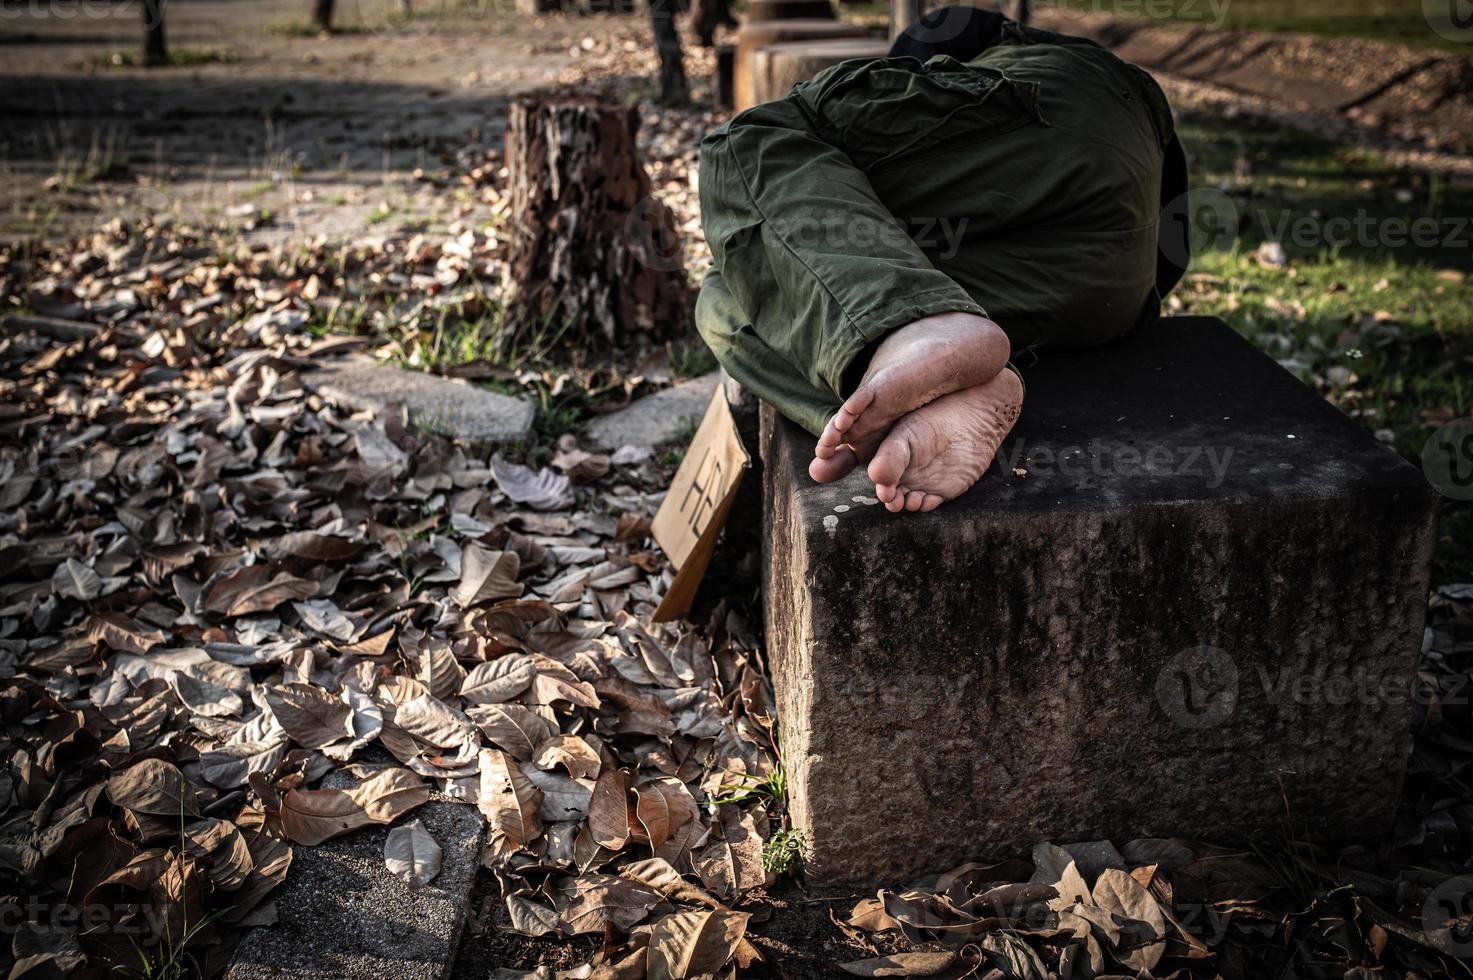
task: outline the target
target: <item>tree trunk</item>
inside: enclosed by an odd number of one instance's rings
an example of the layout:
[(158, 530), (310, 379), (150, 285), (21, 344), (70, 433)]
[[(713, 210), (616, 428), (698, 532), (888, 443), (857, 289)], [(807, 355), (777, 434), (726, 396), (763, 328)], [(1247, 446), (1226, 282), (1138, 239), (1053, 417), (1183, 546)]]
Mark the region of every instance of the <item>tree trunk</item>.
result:
[(1014, 7), (1014, 19), (1020, 24), (1026, 26), (1029, 22), (1031, 14), (1031, 5), (1030, 0), (1016, 0)]
[(690, 27), (698, 38), (702, 47), (713, 47), (716, 30), (720, 26), (735, 28), (738, 24), (730, 10), (728, 0), (692, 0)]
[(333, 13), (335, 0), (315, 0), (314, 15), (314, 22), (321, 31), (330, 31), (332, 27)]
[(733, 44), (723, 44), (716, 47), (715, 76), (713, 87), (713, 100), (716, 108), (730, 111), (735, 106), (735, 74), (737, 47)]
[(150, 66), (158, 66), (166, 64), (168, 59), (164, 20), (164, 0), (141, 0), (141, 6), (144, 30), (144, 64)]
[(505, 147), (510, 205), (504, 272), (505, 301), (502, 326), (495, 342), (501, 351), (523, 350), (556, 340), (560, 349), (589, 351), (684, 336), (690, 327), (691, 297), (673, 214), (655, 198), (637, 152), (638, 111), (585, 97), (560, 101), (530, 96), (517, 99), (509, 110)]
[(688, 90), (679, 35), (675, 22), (676, 6), (673, 0), (649, 0), (649, 8), (655, 41), (660, 60), (659, 77), (659, 100), (668, 105), (682, 105), (688, 102)]

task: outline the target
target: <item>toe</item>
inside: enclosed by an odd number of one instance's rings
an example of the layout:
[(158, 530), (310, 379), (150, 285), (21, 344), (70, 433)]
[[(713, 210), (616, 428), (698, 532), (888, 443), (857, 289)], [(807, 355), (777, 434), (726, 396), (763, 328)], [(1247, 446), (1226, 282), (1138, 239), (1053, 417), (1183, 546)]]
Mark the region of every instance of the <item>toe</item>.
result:
[(922, 512), (930, 512), (944, 502), (944, 498), (936, 494), (926, 494), (922, 503), (921, 508)]
[(838, 480), (854, 469), (858, 461), (852, 450), (847, 447), (841, 447), (828, 458), (816, 458), (810, 462), (809, 471), (810, 477), (820, 483), (829, 483)]
[(902, 475), (910, 464), (912, 455), (908, 441), (900, 435), (893, 432), (881, 443), (867, 469), (868, 477), (878, 486), (897, 486)]
[(820, 435), (815, 448), (815, 456), (821, 459), (827, 459), (833, 456), (844, 441), (843, 433), (836, 425), (837, 414), (828, 422)]
[(834, 425), (840, 433), (846, 432), (872, 403), (875, 396), (874, 388), (862, 387), (849, 397), (835, 414), (830, 424)]
[(923, 491), (915, 490), (911, 490), (906, 496), (905, 506), (907, 510), (913, 512), (919, 510), (923, 502), (926, 495)]
[(902, 490), (898, 490), (890, 500), (886, 501), (884, 505), (889, 512), (898, 513), (904, 509), (906, 497), (906, 493)]
[(889, 485), (876, 485), (875, 490), (876, 497), (883, 503), (887, 503), (897, 495), (897, 487)]

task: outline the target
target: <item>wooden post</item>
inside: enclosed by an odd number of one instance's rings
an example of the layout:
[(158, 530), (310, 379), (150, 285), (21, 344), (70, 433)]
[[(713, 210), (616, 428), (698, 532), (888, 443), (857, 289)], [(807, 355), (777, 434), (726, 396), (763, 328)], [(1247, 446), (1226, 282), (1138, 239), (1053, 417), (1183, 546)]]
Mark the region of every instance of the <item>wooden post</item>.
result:
[(335, 0), (315, 0), (314, 11), (314, 22), (321, 31), (331, 31)]
[(732, 28), (737, 27), (737, 22), (730, 9), (728, 0), (692, 0), (690, 22), (690, 28), (697, 36), (702, 47), (713, 47), (716, 29), (720, 26)]
[(890, 37), (892, 41), (920, 17), (924, 10), (924, 0), (891, 0), (891, 26)]
[(555, 339), (560, 349), (585, 351), (646, 341), (662, 341), (685, 336), (691, 322), (691, 295), (684, 269), (681, 243), (672, 212), (652, 195), (650, 183), (637, 152), (638, 111), (586, 97), (559, 99), (529, 96), (515, 100), (509, 110), (505, 146), (510, 204), (504, 268), (505, 298), (501, 329), (494, 341), (500, 350), (526, 350)]
[(685, 104), (688, 100), (688, 90), (679, 35), (675, 22), (676, 0), (650, 0), (649, 5), (652, 27), (660, 62), (659, 73), (659, 99), (666, 104)]
[(718, 109), (731, 110), (735, 103), (735, 87), (736, 45), (730, 44), (717, 45), (716, 54), (715, 78), (713, 87), (715, 104)]
[(148, 66), (158, 66), (167, 64), (168, 59), (164, 20), (164, 0), (141, 0), (140, 6), (142, 11), (144, 34), (144, 64)]

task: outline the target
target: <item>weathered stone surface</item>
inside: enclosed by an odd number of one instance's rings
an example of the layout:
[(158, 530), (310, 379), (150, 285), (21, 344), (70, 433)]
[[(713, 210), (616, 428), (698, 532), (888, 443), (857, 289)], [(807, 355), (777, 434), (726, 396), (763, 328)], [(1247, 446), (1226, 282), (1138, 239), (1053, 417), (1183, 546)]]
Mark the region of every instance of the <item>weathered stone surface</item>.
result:
[[(296, 846), (287, 879), (275, 896), (280, 917), (275, 925), (253, 931), (240, 942), (224, 980), (435, 980), (449, 976), (465, 922), (470, 891), (478, 864), (486, 822), (474, 806), (439, 797), (418, 808), (400, 822), (419, 819), (442, 848), (442, 871), (426, 887), (414, 891), (387, 870), (383, 853), (389, 827), (370, 827), (314, 847)], [(356, 781), (341, 771), (328, 776), (323, 786), (346, 788)]]
[(787, 765), (792, 823), (812, 835), (811, 876), (825, 884), (895, 883), (969, 859), (1026, 848), (1035, 841), (1127, 840), (1143, 836), (1278, 837), (1286, 800), (1294, 822), (1346, 838), (1389, 831), (1409, 747), (1410, 687), (1423, 624), (1436, 503), (1420, 474), (1217, 320), (1179, 317), (1097, 351), (1055, 356), (1029, 370), (1023, 415), (994, 468), (967, 494), (929, 514), (886, 513), (861, 473), (824, 487), (806, 477), (814, 439), (764, 411), (767, 630)]
[(738, 32), (734, 69), (735, 108), (739, 111), (750, 107), (760, 100), (754, 100), (751, 73), (752, 53), (766, 46), (780, 43), (828, 39), (862, 39), (868, 36), (865, 27), (828, 18), (804, 18), (769, 20), (753, 20), (750, 15)]
[(598, 417), (587, 426), (586, 434), (592, 443), (600, 448), (613, 449), (628, 445), (653, 447), (674, 444), (689, 436), (693, 425), (699, 422), (719, 382), (719, 372), (712, 372), (700, 377), (685, 379), (616, 411)]
[(367, 358), (349, 358), (302, 374), (302, 384), (355, 409), (378, 411), (394, 403), (404, 404), (412, 424), (476, 445), (490, 445), (521, 440), (529, 436), (536, 411), (530, 402), (442, 377), (383, 365)]
[(852, 59), (872, 59), (885, 56), (890, 48), (886, 41), (858, 38), (844, 39), (797, 41), (766, 45), (751, 51), (747, 69), (752, 105), (785, 97), (796, 84), (812, 78), (827, 67)]

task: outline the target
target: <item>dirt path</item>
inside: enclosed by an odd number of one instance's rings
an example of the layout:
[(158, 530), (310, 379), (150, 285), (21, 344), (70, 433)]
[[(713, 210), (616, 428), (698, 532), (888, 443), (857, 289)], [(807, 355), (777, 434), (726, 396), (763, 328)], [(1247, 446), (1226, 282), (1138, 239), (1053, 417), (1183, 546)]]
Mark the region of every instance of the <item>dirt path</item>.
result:
[(1372, 146), (1399, 164), (1473, 176), (1473, 50), (1464, 55), (1364, 40), (1230, 30), (1149, 18), (1132, 19), (1048, 9), (1037, 17), (1038, 26), (1093, 38), (1157, 75), (1174, 100), (1269, 116), (1344, 142)]
[(436, 192), (413, 179), (416, 168), (431, 171), (459, 155), (500, 143), (508, 97), (547, 82), (574, 61), (580, 39), (598, 29), (585, 20), (546, 18), (532, 21), (501, 14), (489, 3), (468, 6), (453, 0), (417, 0), (418, 17), (406, 25), (388, 24), (369, 0), (339, 2), (342, 34), (322, 38), (306, 29), (307, 0), (182, 0), (168, 7), (170, 43), (175, 54), (210, 61), (151, 70), (111, 65), (114, 55), (133, 56), (141, 32), (131, 3), (7, 7), (0, 21), (0, 88), (0, 213), (6, 234), (48, 234), (88, 228), (112, 214), (132, 208), (192, 217), (233, 217), (249, 228), (269, 212), (275, 234), (358, 235), (380, 223), (435, 222), (454, 213), (457, 195)]

